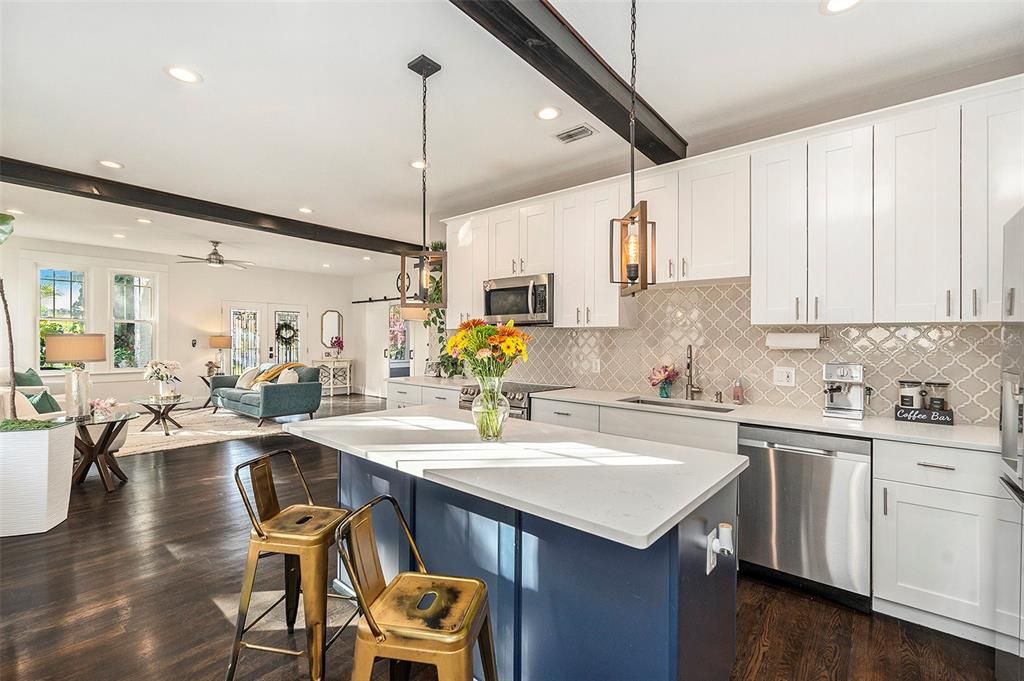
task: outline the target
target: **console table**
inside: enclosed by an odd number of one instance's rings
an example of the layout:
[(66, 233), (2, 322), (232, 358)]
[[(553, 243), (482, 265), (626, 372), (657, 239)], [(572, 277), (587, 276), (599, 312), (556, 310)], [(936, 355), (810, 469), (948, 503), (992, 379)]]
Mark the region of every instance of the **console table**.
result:
[(319, 379), (322, 385), (322, 396), (332, 396), (343, 393), (348, 396), (351, 392), (352, 374), (352, 359), (344, 358), (326, 358), (311, 361), (312, 366), (320, 368)]

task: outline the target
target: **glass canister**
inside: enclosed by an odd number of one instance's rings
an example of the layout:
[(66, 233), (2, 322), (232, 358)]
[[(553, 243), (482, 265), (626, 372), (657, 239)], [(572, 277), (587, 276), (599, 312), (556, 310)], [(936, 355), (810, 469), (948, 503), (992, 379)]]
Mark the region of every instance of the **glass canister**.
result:
[(923, 403), (922, 388), (922, 381), (914, 379), (904, 379), (898, 381), (899, 387), (899, 407), (920, 409)]
[(929, 381), (925, 383), (925, 389), (927, 393), (927, 407), (932, 410), (948, 410), (948, 396), (950, 383), (942, 381)]

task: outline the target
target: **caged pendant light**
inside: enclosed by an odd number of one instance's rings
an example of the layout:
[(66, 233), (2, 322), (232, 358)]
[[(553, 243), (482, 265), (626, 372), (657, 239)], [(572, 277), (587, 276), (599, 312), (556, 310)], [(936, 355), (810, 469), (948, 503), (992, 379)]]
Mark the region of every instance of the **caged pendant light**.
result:
[[(402, 319), (420, 321), (427, 319), (430, 310), (447, 308), (447, 279), (446, 275), (447, 255), (445, 251), (433, 251), (429, 249), (427, 238), (426, 179), (427, 173), (427, 78), (440, 70), (441, 66), (422, 54), (408, 64), (408, 68), (421, 76), (422, 84), (422, 153), (421, 160), (422, 228), (422, 250), (402, 253), (400, 257), (401, 267), (396, 283), (400, 296), (400, 310)], [(409, 272), (415, 272), (415, 293), (410, 294), (414, 277)]]
[(631, 1), (631, 27), (630, 40), (631, 62), (629, 127), (630, 131), (630, 209), (624, 217), (610, 220), (610, 282), (620, 285), (620, 296), (632, 296), (656, 283), (656, 224), (648, 220), (647, 201), (635, 201), (635, 120), (636, 98), (636, 0)]

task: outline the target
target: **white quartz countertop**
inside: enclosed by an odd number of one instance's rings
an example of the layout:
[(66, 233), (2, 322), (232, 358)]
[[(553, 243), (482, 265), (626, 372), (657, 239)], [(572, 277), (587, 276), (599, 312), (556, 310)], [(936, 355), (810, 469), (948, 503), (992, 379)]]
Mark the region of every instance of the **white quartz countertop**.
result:
[(461, 377), (449, 378), (425, 376), (410, 376), (406, 377), (391, 378), (387, 379), (389, 383), (404, 385), (409, 385), (422, 387), (458, 389), (466, 385), (476, 385), (476, 379)]
[(749, 464), (744, 456), (608, 435), (541, 423), (509, 419), (501, 442), (481, 442), (469, 413), (448, 407), (423, 406), (365, 414), (288, 423), (283, 427), (289, 433), (404, 472), (509, 507), (634, 548), (645, 549), (737, 477)]
[[(968, 449), (991, 452), (1000, 452), (998, 427), (963, 425), (946, 426), (899, 422), (887, 417), (867, 417), (861, 421), (823, 417), (820, 410), (813, 410), (755, 405), (719, 405), (732, 408), (730, 412), (720, 413), (669, 406), (644, 405), (620, 401), (640, 396), (661, 401), (656, 395), (580, 389), (573, 388), (536, 394), (531, 399), (561, 401), (736, 422), (744, 424), (795, 429), (825, 433)], [(717, 406), (710, 402), (688, 402), (684, 400), (666, 399), (665, 404)]]

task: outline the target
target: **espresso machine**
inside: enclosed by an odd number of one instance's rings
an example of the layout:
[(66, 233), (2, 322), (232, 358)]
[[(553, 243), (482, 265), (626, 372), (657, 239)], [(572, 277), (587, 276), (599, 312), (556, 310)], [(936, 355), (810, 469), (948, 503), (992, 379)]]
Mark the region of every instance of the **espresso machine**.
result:
[(838, 362), (828, 362), (823, 366), (824, 400), (823, 415), (827, 417), (862, 420), (864, 416), (866, 397), (866, 387), (864, 381), (864, 369), (862, 364)]

